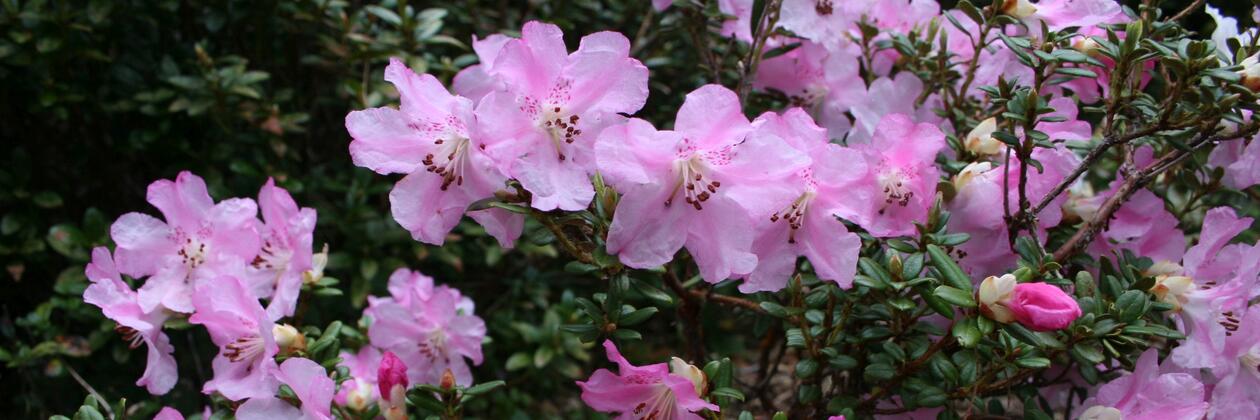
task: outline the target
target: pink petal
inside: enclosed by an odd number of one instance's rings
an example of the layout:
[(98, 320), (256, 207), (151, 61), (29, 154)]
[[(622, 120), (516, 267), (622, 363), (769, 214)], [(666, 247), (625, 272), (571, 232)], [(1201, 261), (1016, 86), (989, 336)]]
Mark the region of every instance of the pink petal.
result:
[(750, 128), (750, 123), (743, 113), (738, 96), (732, 91), (720, 85), (710, 84), (701, 87), (687, 94), (683, 104), (678, 112), (674, 129), (688, 139), (699, 149), (715, 149), (736, 144), (741, 141)]
[(398, 182), (390, 193), (390, 199), (392, 214), (395, 220), (412, 234), (416, 240), (435, 245), (441, 245), (444, 241), (445, 237), (458, 223), (469, 204), (476, 200), (468, 196), (465, 191), (453, 185), (442, 191), (442, 178), (432, 173), (421, 171), (408, 175)]
[(175, 181), (163, 180), (156, 181), (148, 186), (147, 201), (159, 209), (170, 225), (190, 230), (195, 230), (203, 216), (214, 204), (208, 193), (204, 180), (190, 172), (184, 171), (179, 173)]
[(583, 37), (578, 50), (574, 52), (564, 72), (565, 77), (574, 81), (568, 106), (571, 112), (619, 113), (631, 114), (639, 110), (644, 104), (648, 95), (648, 69), (637, 60), (629, 57), (630, 41), (618, 32), (596, 32)]
[(687, 208), (683, 210), (686, 214), (684, 221), (687, 232), (686, 248), (694, 259), (705, 281), (716, 284), (732, 276), (751, 274), (757, 263), (757, 257), (750, 250), (754, 236), (754, 231), (747, 211), (728, 197), (719, 194), (705, 202), (703, 209), (697, 211)]
[(163, 261), (162, 254), (174, 254), (176, 245), (170, 240), (171, 230), (167, 224), (156, 218), (140, 213), (126, 213), (111, 225), (111, 237), (117, 245), (115, 256), (118, 271), (134, 277), (141, 277), (155, 274)]
[(381, 174), (398, 173), (410, 173), (420, 168), (421, 163), (429, 149), (423, 140), (407, 123), (412, 120), (400, 111), (390, 108), (372, 108), (351, 112), (346, 117), (346, 127), (353, 140), (350, 144), (350, 154), (355, 165), (367, 168)]
[(671, 194), (669, 187), (654, 185), (644, 185), (624, 190), (608, 232), (607, 247), (609, 253), (618, 256), (621, 262), (633, 268), (654, 268), (672, 260), (674, 255), (685, 243), (687, 236), (683, 214), (691, 208), (680, 202), (668, 206), (664, 204)]

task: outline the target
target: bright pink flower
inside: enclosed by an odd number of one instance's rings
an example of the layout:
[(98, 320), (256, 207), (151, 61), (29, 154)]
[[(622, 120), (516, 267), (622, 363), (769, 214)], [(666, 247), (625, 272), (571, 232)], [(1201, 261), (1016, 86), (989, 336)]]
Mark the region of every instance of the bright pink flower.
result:
[(907, 33), (917, 27), (923, 28), (933, 19), (940, 15), (940, 6), (935, 0), (867, 0), (867, 9), (863, 12), (866, 16), (876, 27), (901, 33)]
[(216, 204), (209, 195), (204, 180), (186, 171), (180, 173), (175, 181), (159, 180), (149, 185), (146, 199), (164, 214), (166, 222), (142, 213), (126, 213), (111, 226), (111, 237), (117, 245), (115, 257), (120, 272), (136, 278), (151, 276), (139, 290), (139, 304), (144, 311), (151, 312), (160, 305), (175, 312), (189, 313), (193, 311), (190, 297), (194, 283), (200, 279), (242, 272), (246, 264), (256, 256), (259, 246), (256, 222), (257, 207), (253, 200), (237, 198), (229, 199)]
[(405, 411), (406, 405), (405, 396), (408, 388), (407, 367), (394, 353), (386, 351), (382, 357), (377, 373), (379, 380), (379, 392), (385, 404), (381, 406), (387, 420), (403, 419), (407, 418)]
[(1236, 329), (1224, 338), (1226, 344), (1219, 355), (1228, 362), (1213, 369), (1212, 374), (1218, 380), (1212, 389), (1211, 406), (1208, 418), (1212, 420), (1241, 419), (1249, 419), (1260, 418), (1260, 306), (1252, 306), (1247, 309), (1240, 322), (1230, 322)]
[(1011, 311), (1019, 323), (1035, 331), (1052, 331), (1065, 328), (1083, 314), (1076, 301), (1059, 287), (1044, 283), (1021, 283), (1016, 285), (1010, 300), (1005, 304)]
[(373, 300), (369, 309), (364, 313), (374, 321), (368, 332), (373, 346), (393, 352), (407, 365), (409, 383), (438, 384), (444, 372), (449, 368), (460, 385), (466, 386), (472, 384), (472, 375), (465, 358), (479, 365), (482, 361), (481, 343), (487, 331), (483, 320), (473, 314), (474, 307), (471, 300), (461, 295), (459, 291), (444, 285), (434, 287), (431, 279), (421, 275), (409, 276), (395, 272), (390, 287), (393, 297)]
[(795, 270), (798, 256), (807, 256), (820, 279), (835, 281), (844, 290), (851, 286), (861, 245), (860, 237), (848, 230), (834, 214), (848, 197), (847, 190), (865, 174), (865, 161), (861, 153), (827, 141), (825, 129), (819, 128), (801, 108), (793, 108), (780, 115), (768, 111), (754, 122), (754, 130), (749, 139), (776, 137), (812, 160), (810, 165), (779, 179), (769, 180), (773, 187), (760, 192), (765, 196), (775, 196), (769, 200), (746, 200), (770, 204), (754, 211), (754, 217), (761, 221), (758, 235), (751, 250), (759, 257), (756, 268), (739, 287), (742, 292), (775, 291), (782, 289)]
[(332, 419), (331, 406), (335, 384), (322, 366), (307, 358), (291, 358), (284, 361), (275, 372), (275, 379), (280, 383), (288, 385), (300, 402), (301, 408), (295, 407), (288, 402), (275, 397), (273, 393), (253, 397), (241, 405), (236, 412), (236, 417), (241, 420), (272, 420), (281, 419), (326, 420)]
[(1239, 314), (1245, 311), (1254, 293), (1260, 273), (1260, 247), (1240, 244), (1224, 245), (1250, 225), (1250, 218), (1240, 219), (1228, 208), (1219, 208), (1211, 210), (1205, 218), (1199, 243), (1187, 251), (1184, 259), (1185, 273), (1200, 287), (1185, 293), (1180, 315), (1187, 338), (1172, 353), (1173, 359), (1177, 364), (1187, 368), (1204, 368), (1219, 369), (1233, 362), (1225, 353), (1228, 338), (1231, 334), (1225, 324), (1238, 325)]
[(1116, 23), (1127, 20), (1119, 4), (1114, 0), (1043, 0), (1035, 4), (1036, 12), (1023, 20), (1032, 33), (1040, 34), (1040, 22), (1044, 22), (1050, 31), (1058, 31), (1070, 26), (1079, 27), (1088, 27), (1108, 23)]
[(274, 339), (272, 322), (259, 302), (236, 277), (224, 276), (214, 279), (204, 279), (197, 282), (193, 302), (196, 311), (189, 319), (190, 323), (205, 326), (213, 341), (221, 350), (212, 363), (214, 377), (203, 385), (203, 393), (218, 392), (230, 400), (236, 400), (273, 395), (276, 385), (273, 375), (276, 369), (274, 358), (279, 349)]
[[(402, 101), (401, 109), (384, 107), (351, 112), (346, 118), (346, 126), (352, 137), (350, 152), (355, 164), (383, 174), (404, 173), (408, 175), (398, 182), (389, 195), (394, 218), (419, 241), (440, 246), (447, 235), (458, 223), (470, 204), (480, 199), (493, 197), (494, 193), (504, 187), (505, 178), (484, 151), (486, 144), (474, 118), (472, 100), (452, 95), (430, 74), (416, 75), (399, 60), (393, 58), (384, 76), (398, 88)], [(499, 209), (467, 212), (505, 247), (511, 247), (523, 228), (523, 216)]]
[(644, 105), (647, 95), (647, 68), (629, 56), (630, 41), (616, 32), (600, 32), (583, 37), (577, 51), (567, 54), (560, 28), (553, 25), (529, 21), (522, 29), (522, 38), (507, 41), (498, 52), (489, 74), (502, 81), (506, 88), (488, 94), (477, 106), (478, 123), (485, 129), (488, 151), (497, 158), (502, 168), (532, 194), (532, 207), (545, 211), (558, 209), (574, 211), (586, 208), (594, 193), (588, 174), (593, 168), (592, 143), (601, 129), (621, 120), (619, 113), (634, 113)]
[(623, 193), (609, 231), (607, 249), (628, 266), (639, 268), (655, 267), (670, 261), (680, 248), (686, 247), (696, 262), (704, 279), (716, 283), (729, 277), (751, 273), (758, 260), (750, 251), (754, 235), (753, 222), (746, 206), (766, 206), (757, 190), (769, 185), (768, 180), (796, 172), (806, 164), (806, 158), (774, 137), (745, 138), (750, 128), (734, 92), (717, 85), (706, 85), (688, 94), (677, 116), (674, 131), (658, 131), (647, 122), (636, 119), (604, 131), (596, 145), (599, 170), (606, 180)]
[(160, 395), (167, 393), (174, 385), (178, 378), (177, 366), (172, 354), (174, 349), (162, 329), (169, 313), (159, 306), (150, 312), (144, 311), (138, 302), (138, 296), (122, 279), (107, 248), (98, 247), (92, 250), (92, 262), (86, 266), (85, 274), (91, 283), (84, 292), (83, 298), (86, 303), (99, 307), (105, 316), (119, 324), (115, 329), (129, 342), (129, 348), (134, 349), (143, 344), (147, 347), (147, 362), (145, 372), (136, 384), (145, 387), (151, 394)]
[(1150, 349), (1143, 353), (1136, 363), (1134, 371), (1099, 387), (1095, 396), (1082, 403), (1083, 410), (1078, 418), (1109, 418), (1107, 417), (1090, 417), (1089, 414), (1118, 413), (1124, 418), (1162, 420), (1202, 419), (1208, 409), (1208, 403), (1204, 400), (1205, 390), (1203, 384), (1192, 375), (1185, 373), (1160, 373), (1157, 349)]
[(184, 416), (178, 411), (170, 407), (163, 407), (155, 416), (152, 420), (184, 420)]
[(864, 154), (867, 164), (865, 178), (849, 191), (843, 207), (836, 209), (837, 214), (860, 225), (875, 236), (885, 237), (914, 234), (913, 222), (924, 221), (935, 196), (936, 184), (940, 177), (935, 161), (937, 153), (945, 147), (944, 134), (931, 124), (913, 122), (908, 116), (893, 113), (881, 120), (871, 142), (854, 147)]
[(719, 407), (703, 399), (698, 395), (695, 383), (687, 377), (670, 371), (669, 363), (661, 363), (644, 366), (633, 366), (621, 355), (613, 342), (607, 339), (604, 343), (608, 359), (618, 365), (619, 372), (615, 374), (606, 369), (599, 369), (585, 382), (576, 382), (582, 390), (581, 398), (590, 407), (600, 412), (621, 413), (618, 419), (649, 418), (692, 420), (703, 419), (695, 413), (702, 410), (719, 411)]
[(337, 405), (349, 407), (354, 410), (361, 411), (380, 398), (378, 387), (378, 368), (381, 363), (382, 354), (379, 350), (369, 345), (363, 345), (356, 354), (342, 349), (339, 356), (343, 361), (338, 365), (348, 368), (351, 379), (343, 383), (334, 398)]
[(299, 208), (287, 191), (276, 186), (270, 177), (259, 193), (258, 198), (264, 222), (259, 230), (262, 238), (261, 250), (251, 263), (247, 272), (254, 296), (261, 298), (271, 298), (266, 311), (273, 321), (294, 313), (305, 273), (312, 268), (313, 253), (312, 248), (313, 236), (316, 220), (316, 210), (309, 208)]

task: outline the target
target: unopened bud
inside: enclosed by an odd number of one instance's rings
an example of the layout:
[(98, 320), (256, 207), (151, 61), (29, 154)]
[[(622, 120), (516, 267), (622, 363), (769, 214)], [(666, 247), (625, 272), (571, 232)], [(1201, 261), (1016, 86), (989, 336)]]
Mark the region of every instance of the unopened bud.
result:
[(1017, 282), (1015, 276), (1011, 274), (1005, 274), (1000, 277), (990, 276), (986, 278), (981, 282), (977, 295), (981, 312), (993, 320), (1004, 323), (1009, 323), (1015, 320), (1014, 315), (1005, 305), (1014, 291)]
[(287, 354), (299, 351), (304, 351), (306, 348), (306, 340), (305, 335), (292, 326), (287, 324), (275, 324), (272, 331), (274, 339), (282, 354)]
[(889, 258), (889, 262), (888, 266), (890, 270), (895, 276), (899, 276), (903, 269), (903, 262), (901, 257), (897, 253), (893, 253)]
[(966, 150), (978, 156), (991, 156), (999, 154), (1003, 151), (1003, 143), (994, 138), (992, 135), (997, 129), (996, 119), (992, 117), (984, 120), (980, 123), (968, 133), (963, 143)]
[(452, 371), (448, 367), (443, 373), (440, 380), (439, 387), (442, 389), (447, 390), (451, 389), (455, 386), (456, 380)]
[(1123, 412), (1113, 407), (1101, 406), (1093, 406), (1084, 411), (1079, 418), (1081, 420), (1124, 420)]
[(346, 399), (346, 406), (355, 411), (364, 411), (372, 401), (372, 394), (371, 385), (365, 381), (356, 378), (352, 380), (353, 386), (348, 393)]
[(1072, 47), (1077, 51), (1087, 55), (1096, 57), (1102, 54), (1098, 51), (1101, 49), (1101, 45), (1090, 36), (1083, 36), (1072, 43)]
[(1243, 69), (1238, 72), (1241, 78), (1240, 83), (1253, 91), (1260, 91), (1260, 58), (1260, 54), (1256, 54), (1243, 60), (1242, 65)]
[(1001, 13), (1014, 17), (1018, 19), (1023, 19), (1031, 16), (1036, 13), (1037, 7), (1027, 0), (1005, 0), (1003, 3)]
[(1156, 281), (1150, 290), (1160, 301), (1167, 303), (1173, 306), (1175, 311), (1179, 311), (1187, 294), (1194, 289), (1194, 283), (1192, 278), (1187, 276), (1157, 276)]
[(972, 181), (975, 177), (987, 172), (992, 169), (992, 164), (989, 162), (975, 162), (970, 164), (969, 164), (954, 178), (953, 182), (955, 191), (962, 191), (964, 187)]
[(698, 395), (703, 395), (707, 387), (707, 379), (702, 370), (692, 365), (677, 357), (672, 357), (670, 364), (671, 370), (673, 374), (685, 377), (692, 382)]
[(312, 268), (303, 273), (303, 282), (306, 284), (311, 285), (320, 281), (324, 276), (324, 271), (327, 265), (329, 253), (329, 248), (327, 244), (324, 244), (322, 252), (314, 254), (312, 257)]
[(407, 366), (392, 351), (386, 351), (383, 355), (377, 372), (378, 378), (378, 387), (385, 406), (381, 408), (387, 420), (407, 420), (405, 396), (408, 387)]

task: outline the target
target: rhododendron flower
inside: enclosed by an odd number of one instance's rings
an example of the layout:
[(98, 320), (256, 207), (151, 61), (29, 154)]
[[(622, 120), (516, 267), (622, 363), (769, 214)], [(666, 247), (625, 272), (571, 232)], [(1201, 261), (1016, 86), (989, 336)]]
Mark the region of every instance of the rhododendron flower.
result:
[(312, 242), (316, 219), (316, 210), (309, 208), (299, 208), (288, 192), (274, 185), (274, 181), (270, 177), (259, 193), (258, 201), (264, 221), (260, 229), (262, 244), (260, 251), (251, 263), (248, 271), (254, 296), (261, 298), (271, 298), (266, 311), (273, 321), (294, 314), (305, 273), (313, 268)]
[[(969, 165), (957, 176), (954, 183), (956, 194), (948, 204), (952, 215), (947, 225), (951, 232), (968, 233), (972, 238), (956, 247), (960, 252), (960, 265), (971, 274), (980, 275), (1003, 272), (1013, 267), (1018, 258), (1009, 245), (1009, 230), (1003, 215), (1004, 197), (1011, 215), (1019, 211), (1019, 160), (1013, 156), (1009, 164), (994, 168), (989, 162)], [(1034, 203), (1053, 189), (1079, 164), (1079, 158), (1063, 146), (1052, 148), (1036, 148), (1031, 156), (1043, 166), (1040, 171), (1033, 167), (1028, 168), (1025, 195)], [(1037, 238), (1044, 239), (1046, 230), (1059, 224), (1063, 216), (1061, 206), (1068, 199), (1063, 195), (1057, 197), (1037, 215)]]
[(184, 420), (184, 416), (176, 410), (170, 407), (163, 407), (155, 416), (152, 420)]
[(807, 256), (819, 278), (834, 281), (844, 290), (851, 286), (861, 246), (860, 237), (848, 231), (834, 213), (848, 197), (847, 189), (860, 179), (865, 170), (865, 162), (860, 152), (827, 142), (825, 130), (817, 126), (803, 110), (794, 107), (781, 115), (770, 112), (762, 115), (753, 123), (756, 128), (750, 137), (769, 136), (778, 138), (811, 159), (810, 165), (773, 182), (779, 188), (762, 193), (777, 195), (769, 201), (770, 206), (754, 212), (754, 216), (761, 220), (758, 236), (751, 248), (758, 258), (757, 267), (740, 287), (741, 292), (776, 291), (783, 288), (795, 270), (797, 257)]
[[(480, 199), (493, 197), (495, 192), (503, 188), (506, 179), (484, 151), (486, 144), (473, 112), (473, 103), (469, 99), (451, 95), (431, 74), (416, 75), (399, 60), (392, 58), (384, 76), (398, 88), (402, 101), (401, 109), (383, 107), (351, 112), (346, 118), (346, 127), (354, 139), (349, 146), (355, 164), (382, 174), (397, 173), (407, 174), (389, 193), (393, 217), (419, 241), (440, 246), (449, 232), (456, 226), (470, 204)], [(523, 217), (497, 208), (467, 212), (505, 247), (511, 247), (523, 228)]]
[(752, 32), (752, 15), (754, 4), (754, 0), (718, 0), (719, 12), (734, 18), (727, 18), (723, 23), (720, 34), (724, 36), (733, 37), (741, 41), (749, 43), (753, 42)]
[(1082, 314), (1081, 310), (1076, 301), (1059, 287), (1044, 283), (1022, 283), (1016, 285), (1005, 305), (1019, 323), (1035, 331), (1052, 331), (1065, 328)]
[(160, 305), (175, 312), (190, 313), (193, 309), (190, 297), (194, 283), (200, 279), (242, 272), (246, 264), (257, 255), (259, 244), (256, 222), (257, 207), (253, 200), (238, 198), (228, 199), (216, 204), (209, 195), (205, 183), (200, 177), (184, 170), (174, 181), (160, 180), (149, 185), (146, 199), (163, 213), (166, 222), (142, 213), (126, 213), (111, 226), (111, 237), (117, 245), (115, 255), (118, 271), (136, 278), (150, 276), (139, 290), (139, 303), (144, 312), (152, 312)]
[(629, 56), (630, 42), (623, 35), (613, 32), (600, 32), (583, 37), (577, 51), (567, 55), (561, 30), (554, 25), (529, 21), (522, 29), (522, 38), (510, 40), (500, 49), (488, 74), (501, 80), (507, 88), (488, 94), (477, 107), (478, 123), (485, 129), (488, 151), (499, 160), (501, 167), (532, 194), (532, 207), (545, 211), (558, 209), (573, 211), (585, 209), (595, 194), (587, 173), (593, 169), (592, 143), (601, 129), (622, 119), (617, 113), (634, 113), (644, 105), (647, 95), (647, 68)]
[(459, 72), (452, 81), (451, 91), (457, 95), (462, 96), (477, 102), (491, 92), (505, 88), (503, 82), (497, 78), (492, 76), (493, 66), (502, 47), (514, 38), (499, 34), (493, 34), (484, 39), (473, 36), (472, 47), (481, 63), (467, 67)]
[(224, 276), (214, 279), (205, 279), (197, 283), (193, 301), (196, 311), (189, 319), (190, 323), (205, 326), (212, 340), (221, 350), (212, 363), (214, 377), (203, 385), (203, 392), (208, 394), (216, 391), (231, 400), (236, 400), (273, 395), (276, 385), (273, 375), (276, 365), (274, 358), (279, 349), (273, 335), (273, 324), (256, 297), (252, 296), (241, 281), (231, 276)]
[[(1094, 255), (1104, 255), (1115, 250), (1128, 249), (1139, 255), (1155, 260), (1180, 261), (1185, 250), (1186, 243), (1184, 235), (1178, 228), (1178, 219), (1165, 208), (1164, 200), (1147, 189), (1142, 189), (1132, 194), (1128, 200), (1115, 212), (1106, 229), (1090, 244), (1089, 251)], [(1148, 146), (1143, 146), (1135, 151), (1134, 161), (1139, 167), (1153, 161), (1153, 150)], [(1125, 180), (1120, 174), (1112, 183), (1109, 190), (1094, 197), (1100, 204), (1115, 194)]]
[(881, 119), (871, 143), (855, 146), (865, 156), (867, 170), (864, 179), (850, 192), (844, 207), (837, 209), (837, 214), (860, 225), (876, 237), (885, 237), (914, 234), (913, 222), (925, 220), (929, 209), (934, 199), (939, 172), (934, 162), (937, 154), (945, 145), (943, 132), (930, 124), (915, 123), (905, 115), (893, 114)]
[(1101, 24), (1122, 22), (1126, 18), (1118, 2), (1114, 0), (1043, 0), (1033, 5), (1026, 0), (1007, 1), (1006, 6), (1010, 15), (1022, 19), (1033, 34), (1040, 34), (1040, 25), (1043, 21), (1050, 31), (1058, 31), (1070, 26), (1077, 27), (1089, 27)]
[(406, 410), (406, 399), (405, 395), (408, 387), (407, 367), (393, 352), (385, 352), (381, 358), (377, 372), (379, 380), (379, 387), (378, 391), (387, 407), (381, 407), (387, 420), (403, 420), (407, 419)]
[(391, 298), (374, 300), (371, 307), (364, 313), (372, 318), (373, 323), (369, 329), (369, 337), (373, 346), (393, 352), (408, 366), (408, 378), (411, 383), (438, 384), (445, 370), (451, 370), (458, 384), (463, 386), (472, 385), (472, 375), (465, 358), (471, 359), (474, 364), (482, 363), (481, 343), (487, 329), (481, 318), (473, 315), (473, 305), (471, 300), (461, 295), (459, 291), (444, 285), (433, 287), (430, 278), (427, 285), (420, 283), (421, 276), (410, 277), (406, 284), (395, 284), (394, 278), (405, 279), (396, 272), (391, 278)]
[(1246, 310), (1260, 276), (1260, 248), (1243, 244), (1225, 245), (1234, 237), (1250, 225), (1251, 218), (1238, 218), (1230, 208), (1218, 208), (1210, 211), (1205, 217), (1199, 243), (1188, 250), (1183, 260), (1184, 274), (1195, 281), (1197, 287), (1180, 295), (1180, 314), (1187, 337), (1172, 353), (1173, 359), (1178, 365), (1189, 368), (1219, 368), (1232, 362), (1222, 354), (1228, 337), (1232, 334), (1228, 328), (1236, 328), (1240, 313)]
[(349, 370), (350, 380), (343, 383), (334, 398), (337, 405), (348, 407), (356, 411), (363, 411), (372, 403), (380, 399), (377, 382), (378, 378), (378, 369), (381, 363), (382, 353), (373, 346), (365, 345), (354, 354), (343, 349), (338, 356), (343, 360), (338, 366), (344, 366)]
[(827, 129), (830, 137), (840, 138), (850, 131), (852, 124), (845, 113), (864, 100), (866, 92), (866, 84), (860, 72), (859, 59), (861, 51), (856, 45), (829, 50), (821, 45), (810, 41), (802, 41), (800, 46), (779, 56), (764, 59), (758, 69), (754, 87), (758, 89), (772, 89), (783, 93), (792, 105), (803, 108), (818, 119), (818, 123)]
[(614, 374), (606, 369), (598, 369), (586, 382), (578, 381), (577, 385), (582, 389), (581, 399), (589, 406), (597, 411), (620, 414), (617, 419), (635, 419), (650, 418), (691, 420), (704, 418), (694, 413), (702, 410), (719, 411), (719, 407), (701, 398), (697, 391), (697, 384), (683, 374), (671, 373), (669, 365), (665, 363), (642, 366), (634, 366), (625, 359), (611, 340), (603, 342), (609, 361), (618, 364), (618, 373)]
[(606, 180), (623, 193), (608, 233), (607, 249), (628, 266), (639, 268), (655, 267), (670, 261), (680, 248), (686, 247), (697, 264), (704, 280), (715, 283), (730, 277), (749, 274), (757, 264), (757, 257), (749, 251), (754, 237), (753, 221), (747, 207), (770, 207), (758, 189), (803, 168), (807, 159), (777, 138), (762, 136), (745, 139), (750, 127), (734, 92), (717, 85), (706, 85), (688, 94), (678, 113), (674, 131), (658, 131), (647, 122), (636, 119), (604, 131), (596, 145), (599, 170)]
[(1140, 419), (1163, 420), (1202, 419), (1208, 410), (1208, 403), (1204, 400), (1205, 390), (1203, 384), (1192, 375), (1185, 373), (1161, 373), (1158, 361), (1158, 349), (1153, 348), (1144, 352), (1138, 360), (1132, 373), (1127, 374), (1099, 387), (1095, 396), (1085, 401), (1081, 406), (1085, 408), (1079, 419)]
[(860, 8), (859, 2), (830, 0), (783, 0), (780, 11), (779, 26), (807, 39), (828, 47), (849, 41), (846, 36), (851, 24), (860, 16), (851, 10)]
[(1217, 420), (1234, 419), (1251, 419), (1260, 417), (1260, 306), (1252, 306), (1242, 315), (1241, 320), (1225, 320), (1233, 328), (1224, 338), (1224, 346), (1218, 355), (1227, 362), (1213, 369), (1212, 374), (1218, 379), (1212, 391), (1209, 419)]
[(138, 295), (123, 280), (107, 248), (98, 246), (92, 250), (92, 261), (86, 266), (85, 274), (91, 283), (83, 293), (84, 302), (100, 307), (105, 316), (119, 324), (115, 329), (127, 340), (130, 348), (135, 349), (142, 344), (147, 347), (147, 361), (145, 372), (135, 385), (145, 387), (151, 394), (160, 395), (167, 393), (178, 380), (178, 368), (172, 355), (174, 348), (162, 330), (169, 313), (160, 307), (148, 312), (144, 311), (139, 303)]
[(1234, 139), (1221, 142), (1211, 152), (1208, 162), (1210, 166), (1224, 168), (1223, 184), (1230, 188), (1241, 190), (1260, 184), (1260, 141), (1252, 141), (1246, 144), (1243, 139)]
[(885, 118), (897, 114), (908, 118), (914, 122), (936, 125), (941, 120), (932, 110), (940, 100), (936, 95), (930, 95), (922, 106), (917, 104), (917, 99), (924, 88), (922, 81), (912, 74), (900, 73), (891, 78), (883, 77), (875, 80), (865, 92), (858, 102), (852, 105), (850, 111), (854, 116), (853, 128), (846, 138), (846, 143), (850, 145), (869, 144), (880, 130), (879, 126)]
[(331, 405), (335, 384), (322, 366), (307, 358), (291, 358), (284, 361), (275, 372), (275, 379), (280, 383), (288, 385), (300, 402), (300, 409), (271, 394), (254, 397), (242, 404), (236, 411), (236, 417), (241, 420), (272, 420), (281, 419), (326, 420), (331, 419)]

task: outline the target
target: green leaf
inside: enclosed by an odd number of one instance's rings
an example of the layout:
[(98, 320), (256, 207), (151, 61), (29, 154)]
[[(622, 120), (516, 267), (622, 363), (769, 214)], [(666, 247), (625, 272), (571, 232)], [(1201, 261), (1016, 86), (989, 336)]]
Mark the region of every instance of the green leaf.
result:
[(1070, 76), (1077, 77), (1096, 78), (1097, 76), (1094, 72), (1086, 68), (1074, 67), (1060, 67), (1055, 69), (1054, 73)]
[(622, 316), (618, 323), (619, 326), (632, 326), (643, 322), (647, 320), (659, 310), (655, 307), (645, 307), (623, 315)]
[(506, 362), (505, 369), (509, 371), (515, 371), (530, 365), (531, 361), (531, 356), (524, 352), (517, 352), (510, 356)]
[(478, 384), (471, 387), (465, 390), (463, 394), (470, 395), (480, 395), (489, 392), (506, 385), (505, 381), (499, 380)]
[(1145, 314), (1149, 300), (1146, 293), (1134, 290), (1126, 290), (1116, 301), (1116, 307), (1118, 312), (1117, 319), (1121, 322), (1131, 322), (1137, 320)]
[(39, 207), (47, 209), (59, 207), (63, 205), (63, 201), (61, 196), (55, 192), (49, 191), (42, 191), (32, 197), (33, 202)]
[(817, 372), (819, 364), (813, 359), (806, 358), (799, 361), (795, 367), (795, 373), (798, 378), (808, 378), (812, 376)]
[(945, 281), (954, 287), (970, 294), (973, 290), (971, 280), (944, 250), (938, 246), (934, 245), (927, 245), (927, 252), (933, 267), (938, 271)]
[(864, 374), (868, 380), (878, 381), (890, 379), (896, 375), (896, 369), (890, 365), (883, 363), (873, 363), (865, 367)]
[(537, 368), (541, 368), (547, 365), (555, 357), (555, 352), (550, 346), (540, 346), (535, 352), (533, 356), (533, 365)]
[(1016, 365), (1026, 368), (1037, 369), (1042, 369), (1050, 366), (1051, 362), (1049, 359), (1042, 357), (1025, 357), (1016, 360)]
[(728, 387), (721, 387), (710, 391), (710, 395), (718, 397), (723, 397), (732, 398), (741, 401), (741, 402), (745, 400), (745, 397), (743, 393), (736, 389)]
[(963, 307), (972, 308), (976, 307), (977, 305), (971, 293), (967, 291), (960, 290), (950, 286), (943, 285), (937, 287), (933, 293), (935, 296), (955, 305)]
[(952, 334), (962, 347), (969, 348), (973, 347), (978, 343), (982, 337), (980, 330), (977, 327), (974, 319), (967, 318), (959, 320), (953, 325)]
[(789, 316), (787, 309), (778, 303), (766, 301), (767, 302), (762, 302), (758, 305), (770, 315), (781, 318), (784, 318)]

